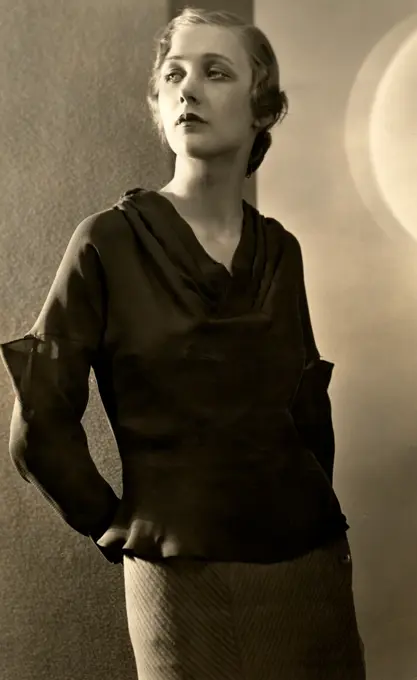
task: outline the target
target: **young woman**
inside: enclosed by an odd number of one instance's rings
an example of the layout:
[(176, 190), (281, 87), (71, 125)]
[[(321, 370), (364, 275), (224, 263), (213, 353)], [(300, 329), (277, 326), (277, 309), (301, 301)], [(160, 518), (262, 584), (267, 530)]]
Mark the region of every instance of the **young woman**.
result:
[[(86, 218), (75, 230), (43, 308), (34, 326), (24, 337), (2, 345), (2, 354), (17, 393), (11, 426), (10, 452), (21, 475), (34, 484), (73, 529), (91, 538), (111, 563), (123, 563), (129, 632), (141, 680), (219, 679), (240, 680), (364, 680), (365, 669), (352, 592), (352, 565), (346, 532), (349, 528), (332, 487), (334, 441), (328, 390), (333, 364), (321, 359), (313, 338), (304, 284), (302, 257), (298, 240), (272, 217), (267, 218), (242, 199), (243, 181), (259, 167), (271, 143), (270, 128), (285, 116), (288, 98), (280, 88), (278, 64), (270, 43), (260, 30), (227, 13), (186, 9), (167, 26), (159, 40), (148, 100), (162, 136), (176, 156), (175, 173), (168, 185), (155, 192), (139, 188), (127, 191), (113, 207)], [(88, 377), (92, 366), (123, 462), (123, 498), (117, 498), (90, 458), (81, 421), (88, 399)]]

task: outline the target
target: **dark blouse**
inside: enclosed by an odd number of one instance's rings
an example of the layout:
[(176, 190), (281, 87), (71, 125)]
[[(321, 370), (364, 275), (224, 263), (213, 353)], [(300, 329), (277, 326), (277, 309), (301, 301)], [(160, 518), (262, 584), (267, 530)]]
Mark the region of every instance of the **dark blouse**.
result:
[[(334, 441), (328, 387), (334, 365), (321, 359), (313, 338), (305, 290), (301, 249), (297, 239), (274, 219), (265, 217), (243, 200), (244, 216), (242, 235), (232, 263), (232, 273), (211, 258), (169, 200), (154, 191), (135, 189), (126, 192), (113, 207), (85, 218), (74, 231), (37, 322), (23, 338), (1, 344), (1, 352), (17, 395), (11, 423), (10, 454), (22, 478), (33, 483), (72, 528), (91, 538), (110, 562), (123, 562), (123, 552), (152, 560), (175, 556), (222, 561), (276, 562), (297, 557), (344, 534), (349, 527), (332, 487)], [(91, 366), (122, 459), (123, 495), (120, 500), (92, 462), (81, 420), (87, 405)]]

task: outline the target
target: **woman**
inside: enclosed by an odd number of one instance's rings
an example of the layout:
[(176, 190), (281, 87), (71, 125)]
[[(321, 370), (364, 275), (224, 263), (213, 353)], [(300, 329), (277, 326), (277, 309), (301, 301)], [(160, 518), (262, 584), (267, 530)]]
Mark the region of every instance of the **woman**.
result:
[[(74, 232), (39, 318), (25, 337), (2, 345), (2, 354), (18, 395), (12, 416), (10, 452), (22, 476), (37, 487), (74, 530), (90, 537), (111, 563), (123, 563), (129, 632), (141, 680), (213, 679), (364, 680), (365, 671), (352, 594), (352, 566), (346, 533), (348, 526), (332, 487), (334, 444), (328, 388), (333, 365), (320, 359), (309, 319), (300, 246), (295, 237), (273, 218), (266, 218), (241, 198), (244, 179), (258, 169), (271, 143), (269, 129), (286, 115), (287, 97), (280, 88), (277, 60), (265, 35), (230, 14), (186, 9), (167, 26), (159, 40), (148, 100), (162, 136), (176, 156), (175, 173), (169, 184), (158, 191), (136, 189), (126, 192), (114, 207), (86, 218)], [(123, 498), (119, 500), (91, 461), (81, 420), (88, 401), (88, 375), (92, 366), (123, 463)]]

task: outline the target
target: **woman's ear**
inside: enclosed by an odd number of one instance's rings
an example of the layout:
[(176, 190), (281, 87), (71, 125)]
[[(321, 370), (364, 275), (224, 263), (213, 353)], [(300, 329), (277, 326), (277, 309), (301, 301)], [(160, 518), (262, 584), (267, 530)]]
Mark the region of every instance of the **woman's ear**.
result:
[(272, 125), (274, 121), (274, 117), (272, 115), (268, 115), (258, 119), (255, 119), (252, 125), (252, 126), (256, 131), (257, 133), (261, 131), (261, 129), (265, 128), (267, 129)]

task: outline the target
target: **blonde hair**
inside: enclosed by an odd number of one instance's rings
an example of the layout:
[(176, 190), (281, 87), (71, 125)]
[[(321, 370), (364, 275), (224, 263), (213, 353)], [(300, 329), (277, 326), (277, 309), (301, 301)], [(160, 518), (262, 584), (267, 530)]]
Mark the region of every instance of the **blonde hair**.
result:
[(286, 93), (280, 89), (278, 62), (271, 44), (263, 32), (254, 25), (247, 23), (235, 14), (224, 11), (211, 11), (186, 6), (180, 13), (168, 23), (156, 37), (156, 53), (149, 81), (147, 99), (153, 122), (156, 126), (162, 143), (166, 141), (159, 114), (158, 99), (158, 85), (160, 73), (163, 63), (171, 47), (172, 36), (181, 28), (200, 24), (225, 27), (235, 31), (240, 37), (249, 57), (252, 69), (252, 80), (250, 98), (251, 107), (255, 120), (272, 115), (272, 121), (258, 132), (252, 147), (247, 166), (246, 177), (250, 177), (260, 166), (272, 142), (270, 130), (276, 123), (282, 122), (288, 111), (288, 99)]

